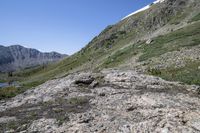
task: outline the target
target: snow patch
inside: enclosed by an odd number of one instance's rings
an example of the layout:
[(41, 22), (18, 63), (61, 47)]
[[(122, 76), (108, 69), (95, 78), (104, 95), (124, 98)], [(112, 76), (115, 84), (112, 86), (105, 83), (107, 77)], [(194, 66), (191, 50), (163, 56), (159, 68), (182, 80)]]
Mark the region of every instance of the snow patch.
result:
[[(152, 4), (150, 4), (146, 6), (128, 15), (121, 20), (123, 20), (131, 16), (143, 11), (149, 9), (150, 8)], [(156, 0), (156, 1), (152, 3), (154, 4), (161, 3), (165, 1), (166, 0)]]

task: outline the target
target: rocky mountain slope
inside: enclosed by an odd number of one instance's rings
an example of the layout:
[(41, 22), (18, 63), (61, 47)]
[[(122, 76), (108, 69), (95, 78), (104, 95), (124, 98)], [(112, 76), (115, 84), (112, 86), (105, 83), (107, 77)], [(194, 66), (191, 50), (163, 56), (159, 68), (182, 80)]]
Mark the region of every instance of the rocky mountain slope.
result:
[(0, 70), (1, 72), (14, 71), (20, 69), (26, 68), (48, 63), (49, 62), (54, 62), (59, 60), (66, 56), (55, 52), (47, 53), (43, 53), (35, 49), (26, 48), (22, 46), (18, 45), (12, 45), (14, 46), (3, 47), (5, 46), (0, 46)]
[(127, 17), (116, 24), (108, 27), (80, 51), (58, 63), (53, 64), (44, 69), (29, 70), (22, 72), (16, 73), (12, 76), (19, 76), (21, 84), (20, 88), (9, 88), (0, 90), (0, 95), (8, 93), (15, 94), (15, 90), (19, 90), (24, 86), (29, 87), (28, 90), (12, 98), (0, 100), (0, 130), (3, 132), (34, 132), (59, 133), (63, 132), (70, 133), (167, 133), (200, 133), (200, 39), (200, 4), (198, 0), (164, 0), (164, 1), (153, 4), (147, 9)]
[[(27, 77), (24, 84), (40, 83), (56, 77), (61, 77), (70, 73), (86, 70), (91, 70), (98, 71), (107, 68), (120, 67), (134, 70), (162, 77), (168, 80), (172, 80), (179, 81), (191, 84), (199, 84), (200, 73), (194, 74), (200, 65), (198, 52), (193, 52), (197, 55), (192, 54), (194, 49), (199, 49), (200, 37), (199, 31), (200, 27), (200, 3), (196, 0), (167, 0), (160, 2), (156, 2), (156, 4), (151, 4), (149, 8), (128, 17), (122, 20), (117, 24), (109, 26), (96, 37), (85, 47), (81, 50), (68, 58), (56, 64), (50, 66), (43, 70), (41, 69), (32, 76)], [(190, 51), (190, 55), (188, 59), (187, 58), (181, 59), (176, 57), (175, 54), (171, 54), (171, 59), (176, 59), (177, 68), (173, 63), (162, 61), (165, 55), (170, 55), (171, 52), (177, 52), (184, 54), (186, 52)], [(180, 71), (180, 75), (174, 76), (174, 72)], [(189, 69), (185, 71), (186, 65)], [(164, 62), (169, 64), (161, 64)], [(163, 65), (165, 67), (158, 67)]]

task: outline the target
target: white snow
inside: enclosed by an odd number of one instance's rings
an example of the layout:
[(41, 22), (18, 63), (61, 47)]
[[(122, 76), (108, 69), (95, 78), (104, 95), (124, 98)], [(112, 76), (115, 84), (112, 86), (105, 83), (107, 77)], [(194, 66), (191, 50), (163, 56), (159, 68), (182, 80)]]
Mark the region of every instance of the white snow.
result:
[[(126, 18), (136, 14), (145, 10), (149, 9), (151, 6), (151, 4), (150, 4), (146, 6), (128, 15), (121, 20), (127, 19)], [(157, 0), (154, 2), (152, 3), (155, 4), (160, 3), (166, 1), (164, 0)]]

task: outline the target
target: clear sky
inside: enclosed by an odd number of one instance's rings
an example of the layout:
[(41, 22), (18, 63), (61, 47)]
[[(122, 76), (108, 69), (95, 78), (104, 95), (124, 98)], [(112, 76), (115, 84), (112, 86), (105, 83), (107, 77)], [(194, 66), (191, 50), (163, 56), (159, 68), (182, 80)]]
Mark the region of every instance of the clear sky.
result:
[(111, 24), (114, 24), (130, 13), (147, 5), (153, 2), (155, 0), (0, 0), (0, 44), (5, 46), (18, 44), (22, 45), (26, 47), (35, 48), (39, 50), (44, 52), (55, 51), (67, 54), (71, 54), (79, 50), (87, 44), (91, 39), (97, 35), (107, 26)]

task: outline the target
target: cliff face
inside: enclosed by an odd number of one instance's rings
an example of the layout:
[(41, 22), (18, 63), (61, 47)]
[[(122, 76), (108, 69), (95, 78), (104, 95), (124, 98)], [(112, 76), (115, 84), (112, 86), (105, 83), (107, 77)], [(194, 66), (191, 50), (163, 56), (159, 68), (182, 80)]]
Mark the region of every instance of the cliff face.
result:
[(66, 56), (55, 52), (45, 53), (43, 53), (35, 49), (27, 48), (24, 47), (19, 45), (14, 45), (8, 47), (0, 46), (0, 71), (5, 72), (10, 71), (14, 71), (18, 69), (22, 69), (27, 67), (31, 67), (42, 64), (45, 64), (49, 62), (54, 62), (59, 60)]

